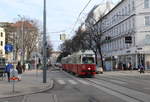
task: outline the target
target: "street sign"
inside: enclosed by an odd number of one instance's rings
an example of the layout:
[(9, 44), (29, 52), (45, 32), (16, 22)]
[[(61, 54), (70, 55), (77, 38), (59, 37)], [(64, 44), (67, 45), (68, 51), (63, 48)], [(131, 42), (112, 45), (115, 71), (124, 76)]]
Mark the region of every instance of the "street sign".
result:
[(13, 45), (9, 44), (6, 44), (5, 47), (5, 51), (8, 52), (8, 53), (13, 51)]
[(130, 36), (126, 36), (125, 39), (125, 43), (131, 44), (132, 42), (132, 37)]

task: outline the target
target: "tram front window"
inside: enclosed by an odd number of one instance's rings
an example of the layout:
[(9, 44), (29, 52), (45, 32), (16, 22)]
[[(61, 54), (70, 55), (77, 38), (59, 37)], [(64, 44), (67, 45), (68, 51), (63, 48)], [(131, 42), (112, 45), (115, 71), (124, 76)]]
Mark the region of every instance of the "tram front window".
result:
[(82, 60), (83, 64), (94, 64), (94, 58), (92, 57), (83, 57)]

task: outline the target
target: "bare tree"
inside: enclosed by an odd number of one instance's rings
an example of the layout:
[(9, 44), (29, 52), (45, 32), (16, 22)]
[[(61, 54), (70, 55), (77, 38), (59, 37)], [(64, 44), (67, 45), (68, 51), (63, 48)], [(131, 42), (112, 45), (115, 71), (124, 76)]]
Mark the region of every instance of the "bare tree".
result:
[(51, 55), (52, 50), (53, 50), (50, 38), (50, 36), (48, 36), (47, 39), (47, 57), (50, 57)]
[(16, 47), (16, 54), (19, 55), (19, 50), (21, 50), (22, 54), (25, 55), (26, 55), (26, 59), (29, 59), (32, 52), (37, 50), (38, 45), (39, 37), (41, 37), (41, 33), (40, 32), (39, 27), (36, 20), (32, 20), (24, 18), (24, 20), (22, 21), (17, 21), (17, 22), (13, 24), (14, 28), (16, 28), (16, 36), (14, 38), (16, 41), (15, 45)]
[(94, 23), (94, 24), (87, 20), (86, 22), (87, 32), (88, 32), (87, 35), (87, 42), (89, 42), (90, 46), (90, 48), (95, 52), (96, 58), (97, 56), (97, 52), (98, 52), (100, 56), (101, 64), (101, 65), (104, 70), (104, 65), (102, 52), (101, 48), (102, 42), (102, 34), (103, 36), (102, 27), (102, 19), (104, 15), (104, 14), (99, 17), (99, 21), (97, 22), (92, 16), (91, 18), (94, 22), (94, 19), (96, 23)]

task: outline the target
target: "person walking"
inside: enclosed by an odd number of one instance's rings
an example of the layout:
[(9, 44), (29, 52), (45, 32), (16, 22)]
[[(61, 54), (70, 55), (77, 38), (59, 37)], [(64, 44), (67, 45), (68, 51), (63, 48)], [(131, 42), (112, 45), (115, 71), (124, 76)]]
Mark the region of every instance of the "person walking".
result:
[(5, 73), (7, 73), (8, 82), (10, 82), (10, 70), (14, 68), (13, 64), (10, 62), (9, 61), (5, 68)]
[(18, 72), (18, 76), (20, 82), (21, 79), (21, 75), (23, 71), (22, 67), (20, 62), (19, 61), (16, 67), (16, 68)]
[(143, 65), (139, 65), (140, 74), (145, 72), (143, 71), (145, 70)]
[(132, 70), (132, 65), (130, 61), (128, 64), (128, 70)]
[(22, 67), (22, 71), (25, 72), (26, 68), (25, 63), (23, 63)]

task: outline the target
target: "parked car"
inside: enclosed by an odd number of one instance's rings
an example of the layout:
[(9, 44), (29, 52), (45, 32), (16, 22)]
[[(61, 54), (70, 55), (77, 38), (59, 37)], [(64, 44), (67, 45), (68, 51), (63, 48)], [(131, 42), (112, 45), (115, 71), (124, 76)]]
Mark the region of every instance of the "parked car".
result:
[(96, 69), (96, 73), (99, 74), (103, 74), (103, 68), (101, 66), (97, 66)]
[(62, 66), (62, 64), (60, 63), (55, 63), (55, 66), (61, 68)]

